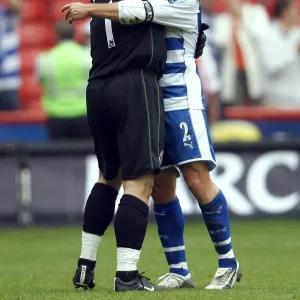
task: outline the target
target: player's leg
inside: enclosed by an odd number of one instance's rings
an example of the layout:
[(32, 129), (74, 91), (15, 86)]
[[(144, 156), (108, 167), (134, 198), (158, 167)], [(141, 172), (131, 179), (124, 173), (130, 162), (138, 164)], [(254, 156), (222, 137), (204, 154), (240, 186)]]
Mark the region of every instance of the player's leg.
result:
[(202, 212), (204, 221), (218, 256), (218, 269), (211, 283), (205, 288), (210, 289), (219, 289), (230, 288), (234, 285), (235, 281), (240, 279), (239, 265), (235, 257), (233, 250), (231, 239), (230, 223), (227, 206), (226, 198), (220, 189), (211, 181), (206, 163), (201, 162), (195, 162), (184, 165), (181, 169), (186, 182), (190, 190), (198, 201)]
[(114, 217), (115, 203), (121, 183), (121, 177), (119, 173), (120, 163), (116, 133), (112, 126), (105, 110), (101, 107), (103, 100), (99, 95), (99, 89), (101, 89), (101, 82), (93, 82), (88, 85), (87, 92), (87, 108), (89, 124), (94, 143), (100, 171), (100, 176), (98, 181), (94, 186), (86, 202), (84, 213), (84, 221), (83, 225), (81, 253), (78, 262), (78, 266), (73, 281), (76, 288), (81, 287), (85, 289), (95, 287), (94, 276), (94, 270), (96, 263), (97, 250), (105, 232)]
[(121, 178), (119, 175), (112, 180), (106, 180), (103, 175), (100, 175), (98, 181), (94, 186), (87, 200), (84, 211), (84, 219), (81, 243), (81, 251), (78, 263), (78, 267), (73, 280), (74, 284), (76, 288), (81, 287), (85, 289), (88, 288), (92, 289), (95, 285), (94, 276), (94, 270), (96, 265), (97, 255), (97, 251), (106, 230), (112, 221), (114, 215), (115, 203), (121, 183)]
[(154, 180), (154, 172), (151, 172), (133, 179), (123, 181), (124, 190), (124, 194), (121, 199), (115, 218), (114, 225), (117, 248), (117, 267), (114, 284), (114, 291), (142, 290), (147, 289), (151, 291), (156, 289), (156, 287), (150, 283), (147, 283), (138, 271), (138, 263), (142, 247), (146, 232), (148, 221), (148, 215), (149, 211), (148, 204), (149, 198), (151, 194)]
[[(158, 227), (158, 232), (165, 254), (169, 267), (169, 273), (161, 277), (160, 279), (159, 285), (167, 288), (189, 288), (194, 286), (188, 267), (185, 250), (184, 233), (185, 219), (178, 199), (175, 192), (176, 188), (176, 180), (178, 173), (175, 168), (168, 168), (156, 175), (152, 195), (154, 202), (154, 208), (155, 216)], [(164, 158), (165, 160), (167, 155), (166, 154)]]
[[(204, 221), (219, 258), (218, 263), (219, 267), (212, 282), (207, 288), (210, 289), (218, 289), (231, 288), (234, 284), (238, 276), (239, 265), (234, 255), (232, 247), (230, 227), (230, 223), (227, 206), (226, 199), (222, 192), (211, 180), (209, 173), (216, 165), (213, 147), (208, 129), (205, 112), (204, 110), (189, 110), (186, 116), (186, 120), (181, 123), (185, 122), (182, 143), (182, 148), (190, 148), (188, 158), (179, 162), (183, 176), (190, 190), (198, 201), (200, 207), (202, 211)], [(191, 145), (191, 147), (185, 147), (185, 143)]]
[[(174, 172), (171, 178), (163, 175), (156, 177), (153, 196), (154, 202), (158, 205), (155, 205), (155, 211), (158, 211), (163, 207), (158, 204), (165, 205), (167, 217), (166, 222), (163, 217), (159, 218), (156, 215), (159, 231), (159, 235), (163, 236), (160, 232), (165, 232), (165, 235), (171, 236), (172, 244), (171, 251), (169, 249), (165, 252), (170, 268), (170, 272), (164, 276), (162, 276), (159, 285), (169, 288), (193, 287), (193, 284), (190, 273), (188, 269), (185, 250), (184, 237), (184, 216), (181, 208), (179, 199), (175, 195), (176, 184)], [(183, 123), (186, 118), (186, 114), (185, 110), (181, 110), (177, 111), (165, 112), (166, 137), (165, 138), (165, 153), (163, 161), (163, 165), (166, 166), (175, 165), (182, 154), (182, 143), (183, 137), (182, 133)], [(167, 242), (160, 236), (163, 247), (167, 246)], [(174, 262), (182, 268), (173, 268)], [(186, 146), (190, 150), (190, 146)], [(186, 155), (183, 159), (187, 159)]]
[[(212, 204), (216, 203), (220, 197), (223, 204), (222, 209), (222, 217), (218, 214), (216, 217), (218, 225), (222, 228), (222, 222), (225, 223), (227, 232), (230, 236), (229, 225), (229, 220), (227, 210), (226, 201), (222, 193), (211, 181), (209, 175), (209, 171), (215, 167), (215, 158), (212, 144), (211, 143), (206, 121), (205, 111), (199, 110), (186, 110), (166, 112), (165, 116), (166, 120), (166, 142), (165, 151), (168, 155), (168, 160), (169, 164), (177, 164), (181, 165), (185, 178), (190, 189), (197, 199), (204, 213), (204, 218), (210, 234), (217, 245), (216, 249), (220, 254), (229, 259), (232, 264), (232, 268), (228, 267), (225, 271), (221, 268), (222, 278), (227, 277), (225, 281), (227, 288), (228, 279), (234, 279), (228, 283), (232, 286), (237, 275), (237, 264), (234, 258), (233, 251), (230, 251), (231, 244), (227, 245), (229, 237), (225, 241), (222, 235), (222, 231), (217, 230), (217, 234), (211, 234), (210, 229), (211, 224), (208, 216), (212, 215), (213, 208)], [(191, 167), (196, 164), (201, 169), (200, 173), (191, 174)], [(211, 206), (201, 205), (211, 203)], [(218, 285), (218, 287), (224, 288), (224, 285)], [(225, 261), (219, 260), (220, 264)], [(167, 282), (162, 282), (167, 286)], [(223, 241), (226, 244), (223, 246)], [(218, 199), (212, 202), (216, 198)]]
[[(138, 71), (133, 72), (129, 72), (122, 76), (117, 76), (113, 86), (106, 86), (114, 96), (112, 98), (118, 101), (117, 109), (111, 112), (111, 116), (116, 122), (118, 129), (118, 145), (122, 170), (122, 175), (125, 193), (121, 199), (115, 219), (115, 231), (117, 246), (117, 270), (115, 280), (115, 291), (142, 290), (146, 290), (153, 291), (159, 288), (152, 284), (139, 274), (137, 266), (148, 223), (148, 201), (151, 194), (154, 178), (154, 173), (160, 169), (160, 156), (161, 158), (164, 142), (164, 123), (162, 101), (156, 79), (154, 75)], [(126, 89), (126, 95), (123, 94)]]
[(205, 288), (210, 289), (223, 289), (232, 288), (235, 282), (240, 280), (242, 274), (239, 268), (239, 264), (235, 257), (233, 250), (231, 239), (230, 223), (227, 206), (226, 198), (220, 189), (211, 181), (207, 164), (203, 162), (193, 162), (182, 166), (182, 172), (186, 182), (190, 190), (198, 201), (202, 212), (204, 221), (218, 256), (218, 269), (211, 283)]

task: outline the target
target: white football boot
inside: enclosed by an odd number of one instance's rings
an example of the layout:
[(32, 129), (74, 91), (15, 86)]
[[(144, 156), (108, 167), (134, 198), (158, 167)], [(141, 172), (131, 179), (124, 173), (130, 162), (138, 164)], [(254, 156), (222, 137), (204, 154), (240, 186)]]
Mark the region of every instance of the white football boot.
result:
[(165, 289), (173, 289), (188, 288), (192, 288), (195, 286), (194, 285), (190, 272), (188, 275), (184, 276), (174, 273), (168, 273), (159, 278), (158, 281), (157, 285), (164, 288)]
[(205, 289), (213, 290), (230, 289), (233, 287), (236, 282), (240, 282), (242, 276), (242, 272), (239, 267), (239, 263), (237, 261), (237, 267), (236, 269), (228, 268), (218, 268), (216, 272), (212, 281), (211, 282)]

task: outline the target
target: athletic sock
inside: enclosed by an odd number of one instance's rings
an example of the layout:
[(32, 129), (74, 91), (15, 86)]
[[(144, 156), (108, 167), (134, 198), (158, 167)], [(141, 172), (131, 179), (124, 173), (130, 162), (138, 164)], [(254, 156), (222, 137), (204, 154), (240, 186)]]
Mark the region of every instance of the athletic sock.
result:
[(87, 233), (83, 231), (82, 234), (82, 245), (80, 257), (78, 262), (78, 266), (83, 265), (87, 265), (92, 271), (95, 267), (97, 256), (97, 250), (101, 242), (102, 238), (101, 236), (96, 235), (88, 233)]
[(137, 267), (137, 263), (138, 263), (141, 251), (136, 249), (119, 247), (117, 249), (117, 268), (116, 277), (120, 278), (123, 281), (127, 282), (131, 281), (136, 278), (137, 274), (138, 274)]
[(120, 278), (123, 281), (128, 282), (134, 279), (138, 275), (137, 264), (140, 256), (140, 252), (145, 237), (148, 221), (148, 216), (149, 210), (148, 205), (141, 200), (131, 195), (124, 194), (120, 201), (114, 224), (117, 247), (117, 268), (116, 277)]
[(96, 183), (93, 188), (90, 194), (86, 203), (84, 214), (84, 220), (82, 236), (82, 245), (80, 258), (77, 265), (86, 265), (93, 269), (94, 269), (96, 260), (97, 250), (101, 242), (103, 235), (113, 219), (115, 207), (115, 203), (118, 193), (115, 189), (107, 185), (100, 183)]
[(180, 275), (185, 276), (189, 274), (185, 250), (184, 237), (184, 229), (185, 221), (180, 204), (179, 199), (176, 197), (172, 202), (165, 204), (158, 204), (154, 205), (154, 209), (156, 220), (158, 227), (158, 231), (159, 235), (171, 273), (175, 273)]
[(227, 203), (224, 195), (220, 189), (219, 192), (213, 200), (208, 204), (201, 206), (200, 207), (202, 211), (204, 220), (212, 241), (219, 256), (219, 267), (224, 268), (231, 268), (235, 269), (237, 266), (236, 260), (233, 252), (231, 239), (230, 226), (230, 221), (228, 213)]

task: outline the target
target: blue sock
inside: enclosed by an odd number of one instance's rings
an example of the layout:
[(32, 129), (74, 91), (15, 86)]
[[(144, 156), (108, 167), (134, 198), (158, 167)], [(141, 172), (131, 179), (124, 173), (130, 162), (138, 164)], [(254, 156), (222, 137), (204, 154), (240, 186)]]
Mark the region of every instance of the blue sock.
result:
[(236, 260), (232, 248), (230, 228), (230, 222), (228, 212), (226, 199), (221, 190), (219, 192), (213, 200), (208, 204), (201, 206), (200, 207), (202, 211), (204, 220), (212, 241), (219, 256), (219, 267), (224, 268), (231, 268), (235, 269), (237, 266)]
[(170, 268), (170, 272), (185, 276), (189, 274), (186, 257), (184, 239), (184, 229), (185, 221), (184, 216), (181, 209), (180, 203), (178, 198), (176, 197), (173, 201), (167, 204), (160, 204), (154, 205), (154, 210), (157, 223), (159, 236)]

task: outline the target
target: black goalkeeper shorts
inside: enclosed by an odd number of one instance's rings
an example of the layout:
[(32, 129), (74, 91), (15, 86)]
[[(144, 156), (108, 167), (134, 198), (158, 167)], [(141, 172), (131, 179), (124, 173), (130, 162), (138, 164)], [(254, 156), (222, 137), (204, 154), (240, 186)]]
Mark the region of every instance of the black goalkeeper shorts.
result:
[(141, 175), (152, 172), (157, 172), (160, 168), (163, 153), (164, 141), (164, 111), (162, 94), (155, 75), (141, 70), (130, 71), (103, 79), (96, 79), (89, 82), (87, 89), (87, 110), (90, 129), (93, 138), (100, 171), (106, 180), (113, 180), (117, 175), (121, 166), (122, 176), (123, 180), (135, 179)]

